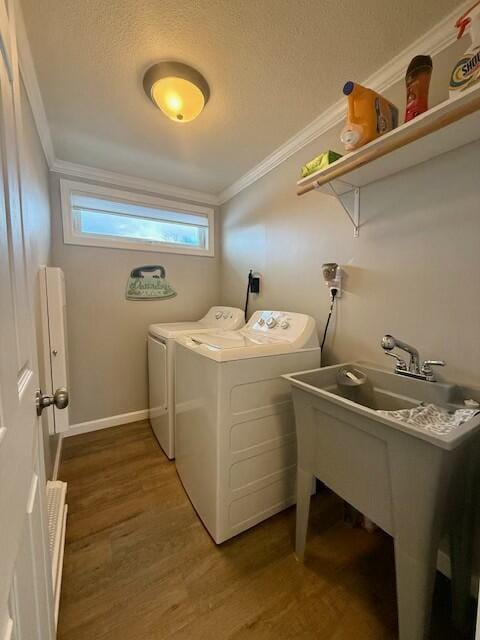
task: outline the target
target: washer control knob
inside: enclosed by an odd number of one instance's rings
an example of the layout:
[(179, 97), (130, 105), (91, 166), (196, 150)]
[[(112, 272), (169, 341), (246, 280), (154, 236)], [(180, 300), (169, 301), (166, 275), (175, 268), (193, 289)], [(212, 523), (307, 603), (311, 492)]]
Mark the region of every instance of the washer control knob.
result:
[(273, 316), (270, 316), (266, 322), (268, 328), (270, 329), (274, 328), (277, 324), (277, 322)]
[(261, 327), (262, 326), (265, 324), (265, 321), (263, 317), (260, 317), (258, 321), (258, 323)]
[(218, 311), (217, 313), (216, 311), (215, 317), (217, 320), (221, 319), (223, 315), (222, 312)]
[(288, 321), (285, 320), (280, 323), (280, 327), (283, 329), (288, 329), (290, 325)]

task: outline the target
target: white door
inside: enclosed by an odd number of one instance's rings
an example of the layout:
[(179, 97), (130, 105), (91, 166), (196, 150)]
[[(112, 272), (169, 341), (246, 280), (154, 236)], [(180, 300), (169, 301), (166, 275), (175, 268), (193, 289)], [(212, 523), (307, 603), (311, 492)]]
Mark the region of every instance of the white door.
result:
[[(165, 343), (149, 335), (148, 338), (148, 364), (149, 386), (149, 410), (150, 423), (159, 443), (169, 458), (173, 458), (173, 434), (171, 431), (171, 417), (170, 413), (174, 408), (169, 407), (168, 390), (169, 381), (168, 360), (169, 355)], [(170, 343), (169, 348), (173, 349), (174, 345)]]
[[(42, 310), (42, 322), (46, 389), (42, 390), (47, 393), (52, 394), (59, 388), (68, 388), (68, 361), (66, 303), (65, 281), (63, 271), (56, 267), (42, 267), (39, 273), (41, 306)], [(68, 406), (60, 410), (54, 406), (50, 406), (46, 415), (50, 435), (66, 432), (70, 427)]]
[(19, 109), (19, 79), (14, 22), (14, 0), (0, 0), (0, 520), (0, 640), (51, 640), (54, 636), (53, 612), (47, 538), (45, 502), (45, 487), (39, 422), (36, 414), (35, 395), (38, 384), (33, 317), (27, 272), (27, 254), (24, 237), (19, 179), (18, 141), (20, 124)]

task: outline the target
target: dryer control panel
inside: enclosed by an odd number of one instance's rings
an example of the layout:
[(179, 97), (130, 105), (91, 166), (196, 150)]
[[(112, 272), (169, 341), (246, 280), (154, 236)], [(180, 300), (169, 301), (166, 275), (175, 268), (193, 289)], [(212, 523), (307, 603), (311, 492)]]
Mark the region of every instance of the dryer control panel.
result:
[(245, 325), (244, 313), (241, 309), (232, 307), (216, 306), (210, 308), (206, 315), (199, 321), (201, 325), (206, 328), (217, 328), (233, 330), (239, 329)]
[(315, 323), (312, 317), (304, 314), (282, 311), (258, 311), (254, 313), (248, 322), (245, 328), (245, 332), (257, 332), (289, 342), (303, 344), (309, 347), (314, 347), (318, 346), (318, 340)]

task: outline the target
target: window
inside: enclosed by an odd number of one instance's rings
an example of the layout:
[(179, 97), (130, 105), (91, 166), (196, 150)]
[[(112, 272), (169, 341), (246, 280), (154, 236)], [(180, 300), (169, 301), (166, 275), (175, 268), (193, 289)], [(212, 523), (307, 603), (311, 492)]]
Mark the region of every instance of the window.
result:
[(69, 244), (151, 251), (168, 252), (207, 256), (214, 256), (213, 238), (214, 210), (209, 208), (172, 201), (94, 185), (66, 180), (61, 180), (61, 188), (64, 242)]

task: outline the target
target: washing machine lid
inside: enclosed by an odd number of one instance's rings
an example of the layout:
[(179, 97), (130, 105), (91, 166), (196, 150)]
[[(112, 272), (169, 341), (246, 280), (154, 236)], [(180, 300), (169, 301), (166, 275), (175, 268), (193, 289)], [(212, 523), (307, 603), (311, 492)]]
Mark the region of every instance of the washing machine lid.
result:
[(211, 359), (221, 362), (287, 353), (295, 351), (291, 344), (282, 340), (276, 340), (263, 337), (257, 341), (251, 341), (246, 337), (237, 340), (220, 334), (205, 333), (203, 334), (190, 334), (181, 336), (177, 339), (177, 343), (181, 344), (194, 351)]
[(215, 306), (210, 308), (208, 312), (201, 320), (192, 322), (159, 323), (150, 325), (149, 330), (150, 335), (166, 339), (176, 338), (175, 337), (194, 332), (199, 333), (208, 331), (229, 330), (239, 329), (244, 326), (245, 322), (244, 317), (244, 312), (240, 309), (232, 307)]
[(200, 354), (220, 362), (288, 353), (310, 348), (319, 349), (314, 319), (307, 315), (284, 312), (260, 311), (254, 313), (247, 325), (242, 330), (232, 331), (211, 332), (206, 334), (192, 333), (179, 338), (177, 342)]
[(287, 341), (273, 337), (262, 335), (257, 335), (251, 332), (235, 331), (226, 331), (222, 332), (210, 332), (206, 334), (193, 333), (188, 336), (191, 341), (200, 345), (204, 345), (218, 349), (234, 349), (243, 348), (247, 349), (256, 347), (269, 345), (280, 346), (289, 345)]

